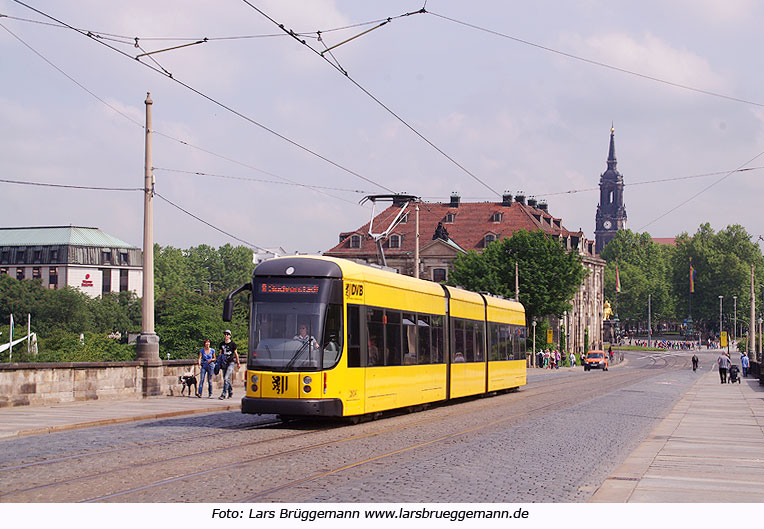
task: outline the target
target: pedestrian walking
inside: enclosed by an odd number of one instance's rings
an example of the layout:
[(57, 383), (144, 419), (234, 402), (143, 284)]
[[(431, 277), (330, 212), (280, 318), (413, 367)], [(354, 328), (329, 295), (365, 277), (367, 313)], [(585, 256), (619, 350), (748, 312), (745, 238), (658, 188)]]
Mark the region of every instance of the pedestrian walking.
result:
[(717, 360), (721, 382), (722, 384), (727, 383), (727, 372), (730, 365), (730, 360), (728, 356), (724, 353), (722, 353)]
[(206, 374), (208, 385), (208, 398), (212, 398), (212, 380), (214, 365), (216, 361), (215, 350), (210, 347), (210, 340), (205, 338), (202, 348), (199, 353), (198, 362), (197, 362), (201, 370), (200, 375), (199, 387), (196, 396), (201, 399)]
[(222, 393), (219, 399), (232, 398), (233, 393), (232, 384), (232, 378), (234, 370), (234, 362), (237, 370), (240, 366), (236, 344), (231, 340), (231, 330), (225, 330), (224, 335), (224, 340), (219, 347), (219, 354), (222, 358), (221, 363), (221, 371), (223, 375), (224, 384)]
[(570, 354), (570, 365), (571, 367), (575, 367), (576, 363), (576, 359), (575, 354), (576, 353), (572, 352)]
[(697, 370), (699, 362), (698, 356), (694, 354), (692, 358), (692, 367), (694, 372)]
[(746, 353), (741, 353), (741, 365), (744, 379), (746, 377), (747, 377), (748, 370), (750, 366), (750, 362), (748, 357)]

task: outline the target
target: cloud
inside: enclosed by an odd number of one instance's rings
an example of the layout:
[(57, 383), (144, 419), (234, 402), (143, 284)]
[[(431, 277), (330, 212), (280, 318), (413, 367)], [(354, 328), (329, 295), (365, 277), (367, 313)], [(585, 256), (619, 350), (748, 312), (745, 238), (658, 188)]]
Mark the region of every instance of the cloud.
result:
[(577, 55), (622, 69), (652, 77), (705, 90), (723, 91), (730, 89), (724, 77), (715, 73), (706, 59), (688, 50), (676, 48), (664, 40), (649, 33), (644, 34), (640, 39), (621, 33), (608, 34), (585, 37), (573, 35), (562, 38), (565, 47)]

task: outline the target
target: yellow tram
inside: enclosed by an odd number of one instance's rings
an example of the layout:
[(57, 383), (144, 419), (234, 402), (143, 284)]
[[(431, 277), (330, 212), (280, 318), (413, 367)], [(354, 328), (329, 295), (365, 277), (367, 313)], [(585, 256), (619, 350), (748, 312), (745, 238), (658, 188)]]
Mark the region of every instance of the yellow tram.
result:
[(267, 260), (256, 267), (252, 281), (227, 296), (223, 319), (230, 322), (235, 295), (251, 290), (249, 348), (247, 359), (246, 394), (242, 401), (242, 413), (345, 417), (361, 416), (398, 408), (416, 407), (440, 401), (516, 388), (526, 384), (525, 337), (525, 311), (520, 303), (421, 280), (340, 259), (311, 256), (297, 256)]

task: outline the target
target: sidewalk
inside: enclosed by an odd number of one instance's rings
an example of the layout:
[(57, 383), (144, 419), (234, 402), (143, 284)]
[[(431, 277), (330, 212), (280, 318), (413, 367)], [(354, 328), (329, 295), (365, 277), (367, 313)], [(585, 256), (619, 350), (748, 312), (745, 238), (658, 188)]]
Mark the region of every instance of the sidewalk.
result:
[(754, 378), (743, 379), (741, 384), (720, 384), (718, 371), (711, 371), (702, 376), (677, 404), (671, 412), (604, 482), (591, 498), (589, 502), (638, 503), (658, 503), (764, 502), (764, 390)]
[(12, 437), (48, 433), (86, 427), (99, 426), (143, 420), (173, 417), (201, 413), (240, 410), (240, 397), (225, 400), (174, 396), (164, 396), (132, 401), (116, 400), (74, 402), (45, 406), (31, 406), (0, 408), (0, 439)]

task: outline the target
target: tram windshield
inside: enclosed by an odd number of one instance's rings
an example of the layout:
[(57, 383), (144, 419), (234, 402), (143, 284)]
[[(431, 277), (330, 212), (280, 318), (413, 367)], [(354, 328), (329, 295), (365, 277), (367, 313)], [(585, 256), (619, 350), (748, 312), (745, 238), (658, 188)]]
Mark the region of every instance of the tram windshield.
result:
[(251, 348), (248, 360), (248, 367), (254, 369), (263, 369), (277, 371), (316, 371), (334, 367), (339, 360), (342, 348), (342, 306), (337, 304), (298, 302), (267, 302), (254, 302), (250, 344)]

